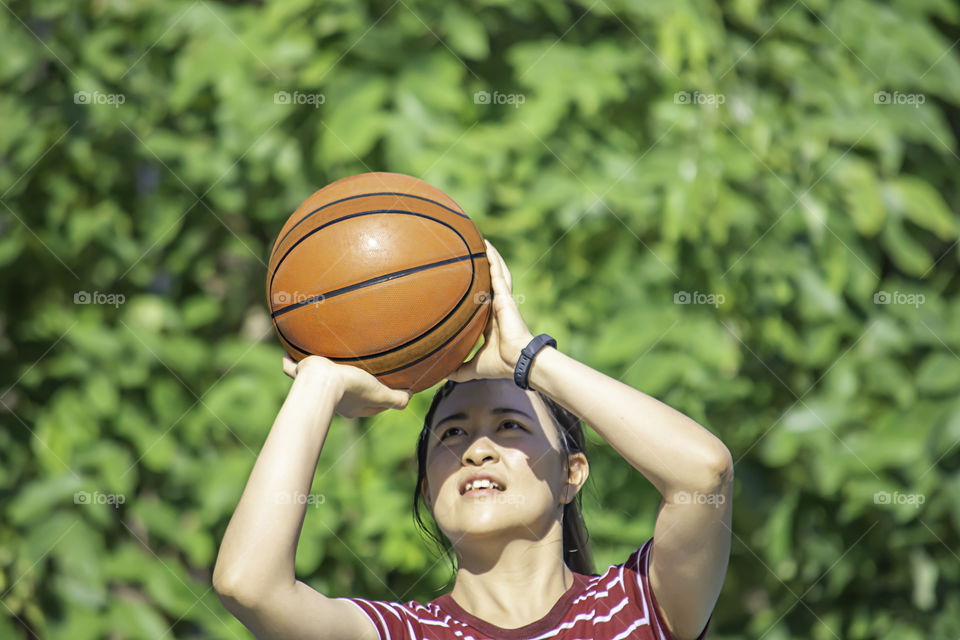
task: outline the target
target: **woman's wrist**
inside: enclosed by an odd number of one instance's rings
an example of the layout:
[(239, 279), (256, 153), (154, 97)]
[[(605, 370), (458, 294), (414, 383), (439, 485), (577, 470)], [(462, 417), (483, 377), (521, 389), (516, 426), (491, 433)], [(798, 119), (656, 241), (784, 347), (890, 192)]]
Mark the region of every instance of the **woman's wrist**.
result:
[(552, 397), (550, 389), (552, 384), (551, 371), (555, 368), (559, 361), (558, 356), (562, 355), (556, 347), (548, 345), (539, 350), (531, 362), (527, 377), (527, 384), (530, 389), (542, 392)]
[(519, 351), (510, 375), (518, 387), (525, 389), (532, 388), (529, 379), (534, 362), (542, 351), (549, 347), (556, 347), (556, 340), (547, 334), (541, 334), (535, 337), (530, 334)]
[(344, 391), (342, 380), (333, 369), (334, 365), (328, 361), (314, 361), (308, 362), (306, 358), (299, 363), (297, 375), (290, 392), (295, 389), (306, 394), (317, 403), (332, 402), (335, 406), (343, 396)]
[(508, 376), (512, 377), (515, 369), (520, 358), (523, 348), (525, 348), (534, 337), (534, 335), (529, 333), (517, 340), (512, 341), (506, 350), (509, 355), (509, 359), (506, 361), (506, 365), (509, 370)]

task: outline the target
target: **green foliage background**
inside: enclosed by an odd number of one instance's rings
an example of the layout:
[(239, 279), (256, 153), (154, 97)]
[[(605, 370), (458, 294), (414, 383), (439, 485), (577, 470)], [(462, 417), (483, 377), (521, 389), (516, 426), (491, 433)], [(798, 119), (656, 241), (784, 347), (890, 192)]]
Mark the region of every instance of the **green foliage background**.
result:
[[(250, 638), (220, 604), (210, 585), (217, 545), (288, 386), (264, 301), (265, 257), (284, 220), (313, 190), (345, 175), (383, 169), (419, 176), (454, 196), (506, 257), (530, 328), (552, 333), (568, 354), (687, 413), (721, 437), (737, 460), (733, 547), (727, 578), (711, 624), (710, 638), (881, 638), (907, 640), (960, 637), (960, 307), (957, 292), (960, 98), (960, 8), (947, 0), (648, 1), (430, 0), (229, 3), (16, 0), (0, 8), (0, 256), (2, 287), (0, 395), (0, 638)], [(424, 602), (449, 589), (447, 570), (412, 526), (408, 505), (415, 477), (414, 442), (431, 393), (424, 392), (406, 410), (359, 422), (336, 418), (313, 487), (326, 501), (309, 509), (297, 558), (298, 575), (326, 594)], [(593, 475), (584, 502), (599, 567), (621, 561), (652, 534), (659, 495), (591, 431)], [(124, 495), (123, 505), (74, 503), (79, 491)], [(74, 304), (81, 291), (124, 295), (123, 304)], [(323, 104), (277, 104), (278, 91), (323, 96)], [(683, 291), (724, 297), (722, 304), (674, 304)], [(924, 504), (882, 504), (875, 493), (922, 495)], [(497, 103), (495, 94), (522, 96), (522, 104)]]

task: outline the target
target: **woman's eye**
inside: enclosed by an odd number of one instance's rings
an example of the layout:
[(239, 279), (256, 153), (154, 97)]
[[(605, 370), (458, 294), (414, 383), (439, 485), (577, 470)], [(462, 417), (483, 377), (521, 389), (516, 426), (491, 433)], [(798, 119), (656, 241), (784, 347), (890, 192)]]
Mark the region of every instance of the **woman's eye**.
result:
[[(508, 430), (519, 430), (523, 431), (525, 428), (516, 421), (508, 420), (501, 423), (501, 427), (508, 428)], [(450, 427), (443, 432), (439, 438), (441, 441), (445, 440), (448, 436), (457, 435), (455, 432), (463, 432), (459, 427)], [(510, 427), (507, 425), (513, 425)]]
[(450, 432), (455, 430), (459, 431), (460, 429), (457, 427), (451, 427), (446, 430), (443, 433), (440, 437), (441, 441), (445, 439), (450, 433)]

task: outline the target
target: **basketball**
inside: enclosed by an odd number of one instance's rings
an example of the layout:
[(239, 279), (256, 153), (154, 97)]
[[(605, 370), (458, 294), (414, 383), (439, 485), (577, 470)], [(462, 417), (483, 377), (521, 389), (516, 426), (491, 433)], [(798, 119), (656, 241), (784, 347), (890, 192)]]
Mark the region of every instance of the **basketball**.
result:
[(458, 367), (477, 343), (490, 316), (490, 278), (485, 244), (477, 227), (456, 202), (440, 190), (417, 178), (397, 173), (373, 172), (343, 178), (321, 188), (304, 201), (283, 226), (272, 248), (268, 264), (267, 295), (273, 326), (285, 350), (297, 361), (311, 354), (362, 368), (392, 388), (416, 392), (431, 387)]

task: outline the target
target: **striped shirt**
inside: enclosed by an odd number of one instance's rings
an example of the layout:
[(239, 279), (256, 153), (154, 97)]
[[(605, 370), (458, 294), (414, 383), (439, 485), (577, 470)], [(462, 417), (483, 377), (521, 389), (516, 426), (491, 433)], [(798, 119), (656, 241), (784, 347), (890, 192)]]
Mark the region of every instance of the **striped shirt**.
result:
[[(405, 603), (366, 600), (359, 598), (341, 598), (357, 605), (374, 624), (382, 640), (675, 640), (666, 625), (656, 603), (648, 577), (649, 551), (652, 545), (652, 538), (629, 556), (624, 563), (608, 567), (602, 575), (585, 575), (574, 572), (574, 583), (542, 619), (515, 629), (504, 629), (488, 623), (466, 612), (447, 593), (424, 605), (413, 600)], [(705, 638), (712, 613), (698, 639)]]

